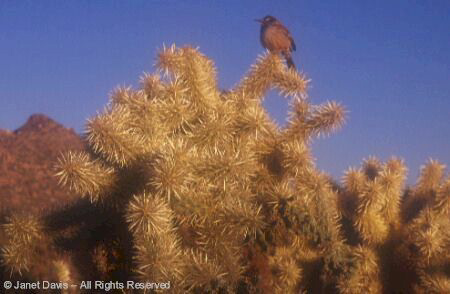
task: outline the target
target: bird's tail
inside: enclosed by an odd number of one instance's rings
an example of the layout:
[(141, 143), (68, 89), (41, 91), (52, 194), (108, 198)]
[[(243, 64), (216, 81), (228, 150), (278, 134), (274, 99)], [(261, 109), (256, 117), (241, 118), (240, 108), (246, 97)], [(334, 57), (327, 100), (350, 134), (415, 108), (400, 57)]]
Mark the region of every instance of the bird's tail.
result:
[(286, 60), (288, 68), (291, 68), (296, 69), (296, 67), (290, 54), (283, 53), (284, 56)]

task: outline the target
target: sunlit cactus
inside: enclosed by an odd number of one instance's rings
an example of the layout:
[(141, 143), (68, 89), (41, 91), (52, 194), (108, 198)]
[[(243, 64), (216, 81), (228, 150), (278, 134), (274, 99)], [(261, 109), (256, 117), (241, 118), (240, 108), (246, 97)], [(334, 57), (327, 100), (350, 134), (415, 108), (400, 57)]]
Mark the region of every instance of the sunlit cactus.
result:
[(417, 184), (416, 189), (417, 193), (423, 194), (432, 192), (436, 190), (439, 186), (443, 177), (446, 166), (433, 159), (429, 159), (429, 163), (421, 167), (420, 177)]
[(298, 265), (295, 256), (293, 248), (281, 247), (277, 247), (274, 255), (269, 257), (269, 263), (271, 271), (274, 276), (273, 283), (274, 283), (273, 287), (276, 293), (293, 293), (298, 292), (298, 290), (302, 274), (301, 268)]
[(24, 270), (29, 270), (29, 268), (32, 263), (35, 256), (35, 250), (42, 237), (42, 226), (39, 221), (34, 217), (14, 216), (9, 219), (7, 224), (4, 225), (4, 230), (9, 238), (9, 242), (2, 249), (3, 262), (10, 269), (11, 273), (16, 272), (20, 273)]
[(415, 286), (414, 289), (416, 293), (424, 294), (427, 293), (431, 294), (450, 293), (450, 278), (447, 276), (449, 275), (439, 274), (431, 276), (425, 273), (422, 273), (420, 280)]
[(449, 215), (450, 213), (450, 177), (449, 177), (442, 183), (437, 191), (436, 197), (435, 199), (434, 210), (439, 214), (445, 215)]
[(338, 282), (337, 286), (340, 293), (382, 293), (382, 285), (379, 274), (379, 262), (376, 256), (372, 250), (366, 247), (358, 247), (354, 249), (351, 257), (352, 259), (352, 267), (350, 267), (348, 272), (346, 272)]
[[(343, 189), (339, 195), (339, 202), (344, 218), (344, 222), (351, 222), (352, 226), (346, 228), (346, 236), (350, 242), (372, 248), (378, 259), (380, 289), (394, 291), (399, 291), (423, 293), (435, 293), (436, 287), (441, 287), (448, 277), (444, 273), (450, 264), (449, 252), (450, 244), (449, 232), (450, 224), (450, 217), (446, 206), (448, 202), (448, 180), (443, 180), (444, 166), (436, 161), (432, 161), (422, 169), (417, 186), (405, 193), (404, 186), (407, 171), (402, 160), (395, 158), (391, 159), (384, 164), (374, 156), (364, 161), (362, 169), (351, 169), (346, 172), (343, 182)], [(402, 278), (394, 278), (400, 274)]]
[(98, 160), (91, 160), (87, 153), (74, 153), (70, 152), (61, 156), (58, 163), (62, 170), (57, 173), (59, 177), (60, 184), (69, 185), (72, 190), (81, 195), (90, 197), (92, 201), (97, 200), (111, 191), (116, 180), (114, 168), (107, 167)]
[[(2, 262), (7, 269), (33, 279), (42, 278), (76, 281), (101, 279), (114, 281), (169, 282), (172, 293), (374, 293), (434, 291), (448, 287), (449, 246), (449, 179), (445, 179), (445, 166), (433, 160), (422, 170), (417, 186), (405, 192), (406, 167), (401, 159), (393, 158), (384, 163), (375, 157), (365, 160), (360, 168), (351, 168), (344, 174), (342, 186), (315, 166), (310, 146), (313, 139), (329, 134), (342, 127), (346, 119), (346, 109), (334, 101), (312, 105), (307, 93), (309, 81), (302, 73), (286, 67), (278, 55), (263, 54), (234, 88), (224, 91), (218, 89), (217, 73), (212, 61), (192, 47), (170, 47), (159, 51), (154, 74), (145, 73), (140, 80), (140, 88), (120, 87), (114, 90), (106, 109), (87, 121), (85, 139), (88, 146), (84, 152), (62, 154), (55, 171), (61, 183), (82, 196), (79, 201), (58, 211), (51, 211), (39, 217), (21, 218), (13, 215), (2, 228), (8, 240), (2, 249)], [(271, 88), (276, 89), (290, 105), (287, 125), (280, 128), (263, 106), (264, 97)], [(43, 244), (53, 250), (45, 264), (51, 270), (38, 272), (32, 268), (43, 248)]]
[(127, 220), (129, 223), (130, 230), (138, 237), (147, 235), (147, 234), (151, 236), (165, 233), (171, 230), (172, 228), (171, 220), (173, 216), (171, 209), (166, 204), (164, 199), (160, 198), (154, 198), (144, 192), (142, 195), (134, 196), (134, 200), (130, 201), (127, 213)]

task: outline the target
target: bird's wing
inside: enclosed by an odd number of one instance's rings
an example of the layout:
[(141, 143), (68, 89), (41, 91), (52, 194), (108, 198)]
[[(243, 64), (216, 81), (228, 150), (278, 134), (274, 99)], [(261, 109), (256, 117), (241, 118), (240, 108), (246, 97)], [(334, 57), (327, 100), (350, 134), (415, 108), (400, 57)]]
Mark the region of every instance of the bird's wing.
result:
[(278, 30), (281, 30), (285, 36), (289, 39), (290, 43), (290, 51), (295, 51), (296, 49), (296, 45), (288, 29), (281, 24), (277, 24), (276, 26)]

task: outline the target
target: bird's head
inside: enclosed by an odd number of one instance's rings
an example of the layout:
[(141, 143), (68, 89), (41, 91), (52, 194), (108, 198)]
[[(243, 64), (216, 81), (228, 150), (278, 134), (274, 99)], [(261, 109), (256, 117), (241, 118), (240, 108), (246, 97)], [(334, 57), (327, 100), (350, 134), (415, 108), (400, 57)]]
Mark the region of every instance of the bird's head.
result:
[(262, 19), (255, 19), (255, 21), (259, 22), (263, 25), (268, 25), (276, 22), (278, 20), (275, 17), (268, 15), (266, 16)]

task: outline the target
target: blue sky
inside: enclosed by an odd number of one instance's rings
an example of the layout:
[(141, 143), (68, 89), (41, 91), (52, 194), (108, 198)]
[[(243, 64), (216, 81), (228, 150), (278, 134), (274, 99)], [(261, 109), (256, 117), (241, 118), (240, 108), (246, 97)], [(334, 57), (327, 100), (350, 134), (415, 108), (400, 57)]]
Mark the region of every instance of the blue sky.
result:
[[(142, 72), (153, 72), (156, 54), (163, 44), (191, 45), (199, 46), (201, 51), (215, 61), (219, 74), (219, 83), (222, 88), (230, 88), (244, 75), (263, 49), (259, 42), (259, 24), (252, 20), (270, 14), (280, 19), (290, 30), (298, 46), (293, 58), (299, 68), (312, 80), (309, 94), (312, 104), (319, 104), (327, 100), (334, 100), (343, 104), (349, 111), (348, 121), (343, 129), (327, 138), (318, 139), (312, 146), (319, 167), (338, 179), (349, 166), (359, 166), (363, 158), (373, 155), (385, 160), (394, 155), (404, 158), (409, 169), (409, 184), (415, 183), (420, 166), (431, 157), (448, 165), (450, 159), (450, 0), (420, 1), (405, 0), (387, 1), (188, 1), (25, 1), (1, 0), (0, 8), (0, 128), (15, 129), (25, 122), (30, 113), (43, 112), (58, 121), (81, 132), (86, 118), (91, 117), (107, 103), (109, 92), (118, 85), (136, 85)], [(283, 125), (287, 111), (287, 102), (272, 92), (265, 101), (266, 108)]]

